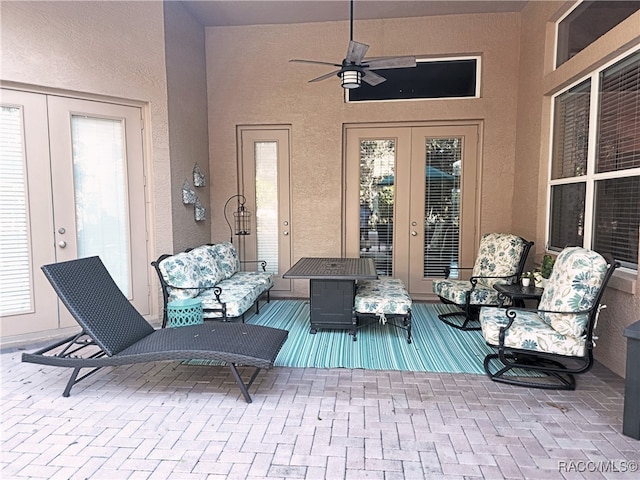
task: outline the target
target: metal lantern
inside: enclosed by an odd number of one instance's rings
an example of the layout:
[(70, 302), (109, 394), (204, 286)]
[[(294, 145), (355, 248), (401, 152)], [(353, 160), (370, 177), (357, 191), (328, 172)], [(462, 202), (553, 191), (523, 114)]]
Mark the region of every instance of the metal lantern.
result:
[[(251, 234), (251, 213), (245, 208), (246, 198), (241, 194), (237, 194), (229, 198), (226, 202), (224, 208), (224, 216), (230, 230), (230, 240), (233, 244), (233, 235), (244, 236)], [(234, 223), (234, 228), (233, 230), (227, 215), (227, 206), (233, 198), (238, 198), (238, 209), (233, 213)]]

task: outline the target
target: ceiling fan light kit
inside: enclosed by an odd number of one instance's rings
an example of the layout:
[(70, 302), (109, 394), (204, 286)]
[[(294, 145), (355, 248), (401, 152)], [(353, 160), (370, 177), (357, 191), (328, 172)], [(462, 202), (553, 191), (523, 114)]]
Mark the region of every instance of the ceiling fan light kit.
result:
[(346, 89), (352, 89), (357, 88), (361, 85), (362, 75), (361, 71), (357, 69), (351, 70), (344, 70), (341, 74), (342, 83), (342, 87)]
[(313, 60), (295, 59), (290, 60), (290, 62), (310, 63), (340, 67), (339, 69), (310, 80), (310, 82), (316, 82), (330, 78), (335, 75), (339, 77), (343, 88), (348, 89), (352, 89), (360, 87), (362, 81), (372, 86), (375, 86), (387, 80), (383, 77), (372, 70), (377, 70), (399, 68), (408, 68), (417, 66), (415, 56), (386, 57), (366, 59), (365, 54), (370, 46), (353, 40), (353, 0), (350, 1), (350, 40), (346, 57), (341, 64)]

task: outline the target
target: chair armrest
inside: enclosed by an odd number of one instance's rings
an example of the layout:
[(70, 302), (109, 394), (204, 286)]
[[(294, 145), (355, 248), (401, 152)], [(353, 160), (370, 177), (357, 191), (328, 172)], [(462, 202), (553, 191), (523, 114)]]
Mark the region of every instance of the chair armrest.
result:
[(505, 312), (506, 315), (509, 320), (506, 326), (500, 327), (499, 334), (499, 345), (504, 347), (504, 338), (507, 330), (510, 328), (517, 317), (518, 312), (546, 313), (557, 314), (587, 314), (592, 312), (596, 306), (593, 307), (587, 310), (573, 311), (562, 311), (544, 310), (532, 308), (512, 307), (508, 307)]
[(218, 303), (222, 303), (220, 300), (220, 296), (222, 292), (222, 291), (221, 287), (217, 286), (207, 287), (180, 287), (169, 284), (165, 284), (169, 288), (180, 290), (213, 290), (215, 297), (216, 295), (216, 300)]
[(472, 267), (457, 267), (453, 269), (452, 269), (449, 267), (445, 267), (445, 271), (444, 269), (445, 274), (445, 278), (449, 278), (449, 276), (452, 270), (460, 271), (461, 270), (471, 270), (474, 268)]
[(262, 271), (265, 272), (266, 272), (266, 268), (267, 262), (263, 260), (243, 260), (239, 262), (242, 264), (246, 264), (250, 263), (257, 264), (262, 267)]

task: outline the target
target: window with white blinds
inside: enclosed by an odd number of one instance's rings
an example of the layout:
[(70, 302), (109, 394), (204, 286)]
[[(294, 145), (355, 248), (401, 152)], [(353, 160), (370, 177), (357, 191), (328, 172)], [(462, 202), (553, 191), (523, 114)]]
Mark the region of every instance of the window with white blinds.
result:
[(626, 268), (637, 271), (640, 227), (640, 51), (636, 50), (623, 58), (592, 73), (587, 80), (557, 95), (554, 100), (554, 123), (550, 181), (549, 248), (558, 251), (569, 245), (581, 245), (603, 253), (610, 253)]
[(32, 288), (29, 243), (29, 233), (24, 148), (22, 124), (22, 109), (2, 106), (0, 113), (0, 300), (0, 315), (23, 313), (32, 310)]
[(278, 240), (278, 146), (276, 141), (254, 142), (256, 209), (257, 253), (257, 258), (267, 262), (267, 270), (271, 273), (278, 274), (278, 251), (279, 247)]

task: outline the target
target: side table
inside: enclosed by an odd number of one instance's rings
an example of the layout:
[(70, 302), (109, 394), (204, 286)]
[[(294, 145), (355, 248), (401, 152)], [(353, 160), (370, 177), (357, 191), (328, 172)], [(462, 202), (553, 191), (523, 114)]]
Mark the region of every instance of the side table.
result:
[(498, 291), (501, 302), (500, 306), (503, 306), (504, 301), (508, 298), (511, 299), (513, 305), (517, 307), (525, 307), (524, 300), (535, 300), (539, 302), (545, 289), (532, 286), (525, 287), (519, 284), (513, 284), (509, 285), (505, 284), (495, 284), (494, 289)]

